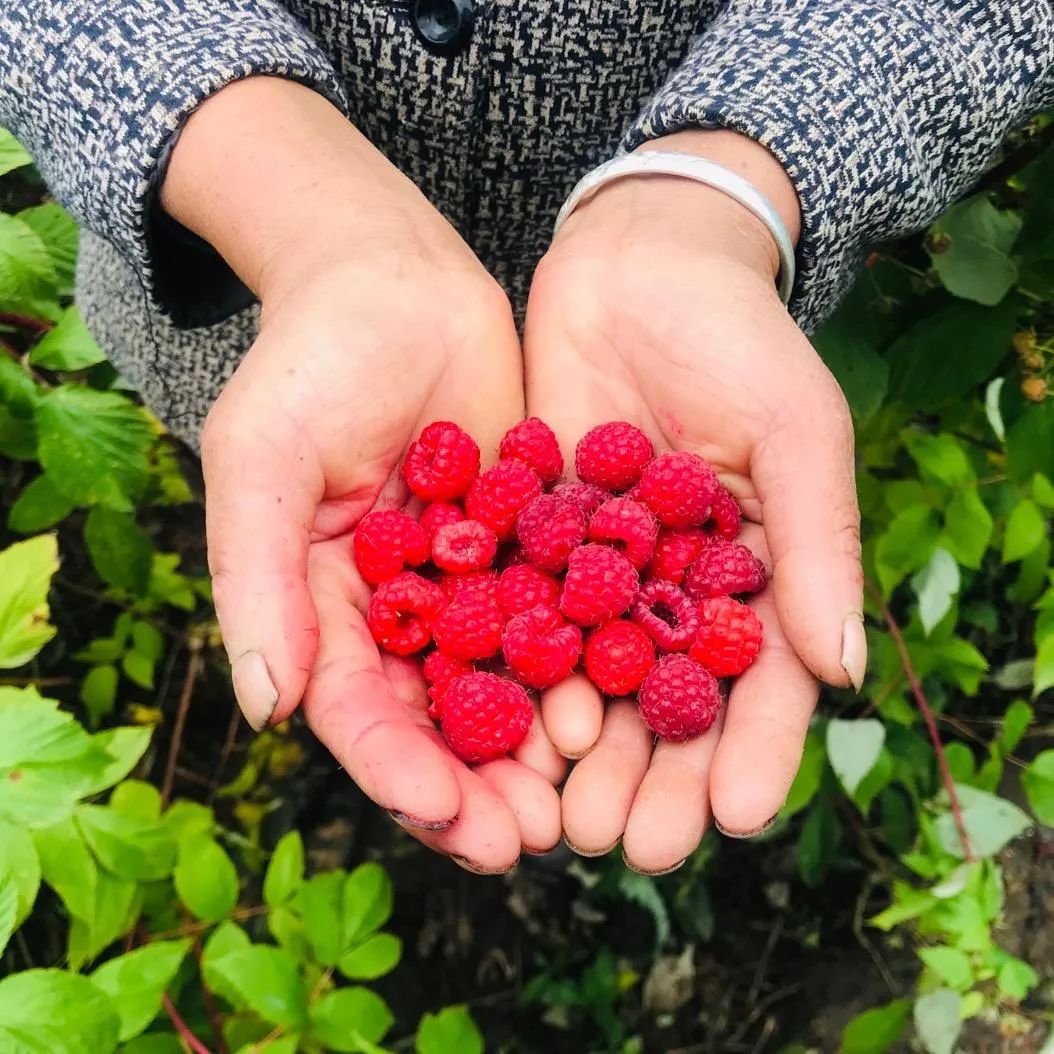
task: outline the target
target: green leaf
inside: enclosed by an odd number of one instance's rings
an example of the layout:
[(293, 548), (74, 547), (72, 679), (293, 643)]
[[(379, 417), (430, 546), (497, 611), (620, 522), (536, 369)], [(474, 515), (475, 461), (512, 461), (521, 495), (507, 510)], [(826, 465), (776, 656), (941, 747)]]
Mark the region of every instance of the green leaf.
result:
[(415, 1054), (483, 1054), (484, 1048), (483, 1038), (467, 1008), (463, 1006), (450, 1006), (434, 1014), (426, 1013), (421, 1019), (415, 1041)]
[(345, 948), (341, 924), (342, 914), (342, 898), (344, 887), (345, 873), (339, 869), (316, 875), (304, 883), (299, 896), (300, 908), (304, 921), (307, 938), (319, 962), (328, 966), (335, 966)]
[(833, 719), (828, 722), (826, 738), (827, 755), (833, 769), (848, 794), (852, 796), (861, 782), (874, 766), (881, 752), (885, 739), (885, 726), (878, 719), (865, 719), (849, 720)]
[(953, 556), (945, 549), (938, 547), (933, 552), (927, 565), (912, 578), (911, 583), (917, 596), (919, 617), (924, 632), (928, 636), (950, 611), (954, 600), (958, 596), (961, 582), (959, 568)]
[(220, 994), (235, 993), (241, 1005), (249, 1008), (274, 1025), (297, 1027), (303, 1022), (307, 1006), (307, 994), (295, 960), (286, 950), (266, 945), (255, 945), (210, 958), (210, 974), (220, 983)]
[(196, 917), (205, 921), (218, 921), (230, 915), (237, 905), (239, 890), (238, 874), (233, 862), (221, 846), (211, 838), (201, 835), (185, 839), (180, 845), (179, 858), (174, 874), (175, 888), (181, 900)]
[(122, 955), (103, 964), (91, 976), (96, 986), (109, 996), (120, 1016), (120, 1040), (125, 1041), (144, 1031), (161, 1009), (162, 997), (172, 981), (190, 946), (190, 939), (156, 942)]
[(910, 454), (924, 477), (952, 486), (963, 486), (975, 481), (976, 475), (963, 449), (961, 442), (953, 436), (945, 434), (930, 434), (911, 429), (905, 432), (904, 438)]
[(78, 805), (75, 811), (75, 818), (88, 844), (102, 866), (121, 877), (146, 881), (167, 878), (172, 872), (175, 864), (176, 848), (170, 833), (159, 821), (153, 822), (126, 815), (110, 807), (94, 805)]
[(781, 813), (783, 818), (787, 819), (799, 812), (812, 801), (820, 785), (826, 762), (826, 753), (823, 738), (815, 730), (810, 730), (805, 742), (801, 762)]
[(237, 1009), (247, 1006), (240, 989), (236, 984), (227, 980), (227, 972), (217, 971), (215, 965), (234, 953), (249, 950), (252, 946), (248, 936), (236, 923), (225, 921), (218, 925), (205, 942), (202, 957), (202, 976), (207, 988), (220, 996)]
[(1054, 399), (1047, 398), (1043, 403), (1027, 403), (1017, 418), (1008, 428), (1006, 441), (1007, 467), (1012, 479), (1022, 485), (1026, 485), (1038, 471), (1050, 478), (1054, 478)]
[(0, 128), (0, 176), (22, 167), (32, 165), (32, 158), (13, 135), (5, 129)]
[(938, 243), (943, 247), (939, 252), (930, 251), (933, 266), (946, 289), (957, 296), (991, 306), (999, 303), (1017, 280), (1019, 270), (1009, 254), (1022, 226), (1021, 217), (1015, 213), (997, 210), (984, 195), (975, 195), (950, 207), (931, 227), (927, 245)]
[(200, 835), (211, 836), (215, 829), (215, 819), (211, 809), (192, 801), (180, 799), (173, 803), (165, 813), (163, 821), (178, 845), (182, 845), (185, 840)]
[[(137, 1037), (125, 1044), (120, 1049), (119, 1054), (186, 1054), (186, 1049), (174, 1033), (151, 1033)], [(268, 1054), (280, 1054), (273, 1044), (268, 1050)]]
[(90, 724), (94, 728), (98, 726), (102, 719), (113, 711), (115, 705), (119, 676), (116, 666), (108, 664), (95, 667), (89, 671), (82, 682), (79, 695), (80, 700), (88, 712)]
[(911, 999), (900, 999), (857, 1015), (848, 1025), (842, 1034), (839, 1054), (884, 1054), (901, 1036), (911, 1016), (912, 1004)]
[(385, 975), (395, 968), (401, 958), (402, 946), (400, 939), (390, 934), (381, 932), (374, 934), (345, 954), (338, 964), (339, 971), (346, 977), (353, 980), (373, 980)]
[(19, 212), (17, 218), (34, 231), (43, 243), (53, 265), (58, 295), (71, 296), (74, 290), (75, 267), (78, 250), (79, 230), (75, 220), (59, 205), (52, 202), (24, 209)]
[(1003, 717), (1002, 726), (998, 742), (1004, 755), (1012, 752), (1017, 747), (1032, 721), (1034, 712), (1032, 707), (1022, 700), (1015, 700), (1007, 709)]
[(121, 667), (127, 677), (142, 688), (149, 689), (154, 688), (155, 662), (151, 658), (137, 651), (129, 651), (122, 657)]
[(348, 875), (344, 885), (342, 903), (342, 950), (352, 947), (382, 927), (391, 917), (393, 905), (393, 895), (391, 881), (385, 869), (379, 863), (369, 862), (359, 866)]
[(841, 826), (832, 808), (825, 802), (812, 807), (805, 820), (797, 844), (797, 857), (799, 871), (805, 883), (811, 887), (817, 886), (826, 873), (836, 854), (841, 837)]
[(127, 397), (111, 392), (102, 392), (83, 387), (66, 385), (55, 389), (41, 398), (36, 417), (39, 429), (39, 454), (41, 462), (57, 488), (78, 505), (103, 504), (122, 511), (131, 511), (135, 501), (142, 493), (148, 478), (147, 453), (153, 439), (151, 428), (141, 411)]
[(123, 726), (96, 733), (92, 739), (100, 763), (85, 770), (89, 783), (82, 796), (98, 793), (107, 789), (126, 777), (141, 759), (150, 743), (152, 731), (149, 727), (138, 726)]
[(133, 881), (119, 878), (106, 871), (99, 871), (95, 892), (95, 902), (90, 925), (74, 917), (69, 930), (68, 951), (68, 964), (71, 969), (81, 969), (85, 963), (93, 960), (117, 940), (128, 935), (138, 920), (144, 898), (142, 887)]
[(1045, 518), (1037, 505), (1029, 499), (1022, 499), (1013, 509), (1007, 523), (1002, 558), (1004, 563), (1020, 560), (1035, 549), (1043, 540), (1046, 534)]
[(1020, 777), (1029, 805), (1037, 819), (1046, 826), (1054, 826), (1054, 750), (1046, 750), (1037, 755)]
[(134, 515), (102, 506), (97, 506), (90, 511), (85, 523), (84, 532), (85, 542), (93, 564), (100, 577), (109, 584), (140, 595), (146, 592), (153, 556), (153, 547), (146, 533), (136, 524)]
[(114, 790), (110, 800), (111, 807), (121, 813), (147, 821), (157, 821), (160, 817), (162, 809), (161, 793), (151, 784), (141, 780), (129, 779), (119, 784)]
[(917, 1036), (927, 1054), (952, 1054), (961, 1029), (961, 1020), (960, 1016), (961, 1000), (959, 993), (946, 988), (941, 988), (917, 999), (914, 1009), (914, 1019)]
[(37, 233), (21, 219), (0, 212), (0, 310), (22, 313), (36, 317), (51, 318), (57, 311), (57, 278), (50, 255)]
[(304, 852), (302, 839), (298, 831), (293, 830), (286, 833), (276, 845), (266, 872), (263, 887), (264, 898), (267, 904), (273, 908), (287, 903), (300, 889), (304, 880)]
[(975, 488), (956, 490), (944, 511), (944, 530), (941, 543), (961, 565), (974, 569), (979, 568), (992, 536), (994, 525), (992, 517)]
[(31, 350), (28, 361), (34, 366), (53, 370), (74, 371), (82, 370), (105, 360), (105, 355), (87, 328), (77, 306), (72, 306), (64, 311), (58, 322)]
[(310, 1009), (310, 1017), (314, 1036), (330, 1049), (337, 1052), (355, 1052), (360, 1050), (356, 1037), (361, 1036), (372, 1042), (378, 1042), (392, 1026), (394, 1019), (387, 1005), (379, 995), (365, 988), (351, 987), (338, 989), (327, 993), (313, 1003)]
[(876, 570), (884, 592), (888, 596), (901, 580), (927, 563), (939, 537), (939, 529), (934, 511), (925, 505), (913, 505), (904, 509), (895, 516), (884, 533), (879, 538), (875, 549)]
[(932, 891), (918, 889), (906, 883), (893, 881), (893, 903), (886, 909), (871, 919), (869, 924), (883, 931), (888, 931), (906, 921), (919, 917), (938, 903), (938, 898)]
[(63, 495), (57, 491), (46, 474), (42, 474), (27, 485), (11, 507), (8, 516), (8, 527), (13, 531), (23, 534), (32, 534), (50, 528), (70, 514), (76, 506)]
[(17, 926), (16, 919), (18, 907), (18, 892), (13, 878), (6, 868), (4, 862), (0, 859), (0, 954), (4, 951)]
[(119, 1017), (107, 996), (87, 978), (57, 969), (34, 969), (11, 975), (0, 982), (0, 1049), (11, 1054), (113, 1054), (118, 1043)]
[[(962, 817), (971, 848), (977, 857), (991, 857), (1031, 825), (1029, 816), (1011, 802), (990, 793), (965, 785), (955, 785), (962, 812)], [(960, 859), (965, 856), (952, 814), (948, 811), (938, 817), (935, 827), (938, 842), (945, 851)]]
[(877, 411), (882, 404), (888, 386), (889, 368), (887, 363), (866, 338), (855, 319), (837, 316), (814, 335), (813, 342), (818, 352), (840, 385), (854, 417), (858, 421), (864, 421)]
[(1054, 685), (1054, 632), (1050, 632), (1039, 642), (1034, 666), (1033, 677), (1033, 698), (1041, 693)]
[(1039, 977), (1035, 970), (1026, 962), (1005, 953), (1000, 953), (1000, 961), (997, 970), (997, 982), (1004, 995), (1017, 1001), (1025, 999), (1031, 989), (1039, 983)]
[(965, 990), (973, 984), (973, 972), (969, 957), (966, 953), (956, 948), (948, 947), (926, 947), (918, 951), (919, 956), (929, 969), (935, 973), (941, 982), (952, 988)]
[(52, 535), (43, 535), (11, 545), (0, 553), (0, 668), (15, 668), (31, 660), (56, 633), (48, 621), (50, 614), (47, 599), (51, 581), (59, 565), (56, 538)]
[(40, 861), (43, 880), (54, 889), (71, 915), (80, 919), (90, 926), (94, 919), (98, 878), (98, 867), (80, 831), (70, 817), (60, 823), (34, 831), (32, 836)]
[(37, 895), (41, 879), (41, 867), (37, 851), (29, 833), (21, 827), (6, 820), (0, 820), (0, 871), (7, 875), (15, 888), (16, 896), (15, 925), (20, 924), (29, 914)]

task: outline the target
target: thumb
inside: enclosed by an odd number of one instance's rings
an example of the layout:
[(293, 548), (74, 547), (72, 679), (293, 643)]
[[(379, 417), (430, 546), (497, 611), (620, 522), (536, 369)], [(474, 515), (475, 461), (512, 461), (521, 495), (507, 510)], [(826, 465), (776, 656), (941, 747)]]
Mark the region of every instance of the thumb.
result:
[(751, 457), (751, 476), (761, 503), (763, 524), (773, 563), (773, 591), (779, 618), (789, 641), (803, 662), (821, 679), (833, 685), (861, 688), (866, 666), (866, 642), (862, 621), (863, 585), (860, 545), (860, 523), (855, 484), (853, 426), (841, 389), (817, 357), (779, 391), (778, 410)]
[[(307, 563), (310, 532), (324, 485), (321, 470), (306, 441), (281, 414), (261, 413), (230, 389), (213, 407), (202, 435), (202, 461), (206, 492), (206, 525), (209, 563), (216, 611), (231, 665), (235, 694), (246, 719), (257, 730), (286, 718), (300, 703), (317, 648), (319, 623), (307, 583)], [(256, 422), (266, 422), (265, 432)]]

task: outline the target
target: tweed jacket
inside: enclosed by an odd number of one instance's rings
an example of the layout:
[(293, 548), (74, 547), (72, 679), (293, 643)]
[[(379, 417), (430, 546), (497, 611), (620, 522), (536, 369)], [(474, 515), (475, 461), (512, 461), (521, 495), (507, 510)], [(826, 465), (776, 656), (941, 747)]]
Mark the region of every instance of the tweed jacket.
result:
[[(174, 134), (201, 101), (230, 81), (260, 72), (295, 79), (329, 97), (453, 222), (522, 310), (533, 267), (546, 248), (556, 212), (578, 177), (617, 151), (685, 127), (734, 127), (764, 144), (783, 162), (799, 193), (804, 221), (791, 311), (806, 331), (833, 309), (869, 244), (921, 228), (985, 170), (1006, 132), (1054, 100), (1054, 12), (1048, 0), (420, 0), (4, 0), (0, 6), (0, 122), (21, 138), (53, 191), (84, 226), (78, 273), (78, 300), (98, 339), (126, 376), (176, 432), (195, 442), (206, 410), (252, 340), (258, 312), (222, 261), (156, 214), (157, 173)], [(428, 16), (474, 16), (474, 24), (445, 49), (428, 40)]]

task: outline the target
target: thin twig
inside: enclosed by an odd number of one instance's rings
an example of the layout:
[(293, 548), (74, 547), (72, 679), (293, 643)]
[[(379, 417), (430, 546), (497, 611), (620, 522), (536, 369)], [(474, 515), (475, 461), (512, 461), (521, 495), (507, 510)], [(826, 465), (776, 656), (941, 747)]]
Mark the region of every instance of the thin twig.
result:
[(748, 993), (747, 1002), (752, 1005), (756, 1002), (767, 973), (768, 967), (772, 954), (781, 935), (784, 924), (784, 915), (777, 915), (768, 937), (766, 945), (757, 965), (752, 983)]
[[(188, 923), (174, 929), (150, 934), (144, 943), (190, 936), (209, 930), (216, 924), (212, 922), (202, 922), (200, 923)], [(265, 904), (256, 906), (236, 909), (222, 921), (240, 921), (266, 913), (269, 909)]]
[(864, 912), (872, 890), (875, 884), (874, 878), (869, 877), (855, 904), (852, 928), (858, 942), (868, 954), (886, 986), (893, 997), (897, 997), (898, 991), (894, 978), (874, 944), (868, 939), (864, 931)]
[[(224, 1038), (219, 1010), (212, 992), (207, 985), (202, 984), (201, 989), (204, 1008), (211, 1027), (218, 1054), (229, 1054), (229, 1049)], [(192, 949), (199, 973), (203, 977), (202, 952), (202, 943), (200, 933), (194, 937)]]
[(188, 654), (188, 661), (178, 705), (161, 792), (162, 805), (167, 806), (171, 795), (179, 753), (187, 715), (192, 697), (194, 685), (202, 666), (202, 652), (203, 642), (195, 634), (187, 640)]
[(206, 802), (209, 806), (213, 805), (221, 785), (223, 776), (235, 745), (242, 718), (240, 710), (236, 706), (232, 706), (229, 723), (219, 759), (215, 767), (213, 777), (209, 782), (210, 792)]
[(963, 818), (961, 807), (937, 727), (936, 720), (913, 665), (900, 628), (881, 593), (872, 583), (868, 581), (867, 586), (882, 614), (897, 651), (903, 671), (908, 680), (917, 704), (926, 724), (929, 735), (937, 757), (942, 782), (949, 797), (952, 814), (964, 854), (964, 860), (975, 861)]
[(45, 320), (10, 312), (0, 312), (0, 324), (7, 324), (31, 330), (38, 333), (43, 333), (53, 328), (53, 323)]
[(195, 1054), (213, 1054), (210, 1050), (196, 1037), (178, 1011), (166, 991), (162, 997), (163, 1006), (177, 1032)]
[(53, 687), (66, 686), (75, 683), (76, 679), (70, 676), (58, 676), (42, 678), (0, 678), (0, 686), (11, 686), (18, 687), (31, 685), (41, 687)]
[[(943, 714), (937, 714), (937, 719), (955, 730), (965, 737), (982, 746), (989, 746), (988, 741), (973, 731), (959, 719)], [(1020, 768), (1027, 768), (1028, 764), (1011, 753), (1003, 756), (1004, 760)]]

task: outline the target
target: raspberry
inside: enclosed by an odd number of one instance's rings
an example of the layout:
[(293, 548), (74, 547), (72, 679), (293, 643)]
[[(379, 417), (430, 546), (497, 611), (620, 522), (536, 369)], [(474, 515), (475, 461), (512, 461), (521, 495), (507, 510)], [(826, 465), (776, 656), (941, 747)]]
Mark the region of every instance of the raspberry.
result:
[(492, 593), (480, 590), (472, 590), (459, 593), (436, 620), (432, 629), (437, 648), (448, 657), (467, 661), (486, 658), (495, 655), (501, 649), (502, 633), (505, 621), (497, 601)]
[(609, 695), (624, 695), (637, 690), (656, 661), (654, 645), (643, 629), (634, 623), (620, 619), (605, 624), (592, 633), (585, 645), (584, 658), (586, 672), (591, 681), (603, 692)]
[(763, 629), (761, 621), (749, 607), (725, 595), (704, 599), (699, 607), (700, 627), (688, 654), (717, 677), (735, 676), (747, 669), (757, 657), (763, 641)]
[(481, 592), (494, 597), (497, 591), (498, 577), (497, 573), (491, 570), (477, 570), (459, 574), (447, 572), (440, 576), (439, 583), (447, 599), (451, 601), (464, 593)]
[(501, 573), (497, 589), (498, 602), (506, 616), (510, 618), (540, 605), (557, 608), (559, 599), (560, 588), (558, 580), (543, 571), (529, 564), (518, 564), (509, 567)]
[(546, 571), (559, 572), (566, 567), (569, 556), (584, 540), (586, 533), (586, 520), (580, 510), (574, 505), (552, 494), (543, 494), (533, 499), (520, 514), (517, 524), (517, 534), (524, 554), (531, 563)]
[(524, 689), (513, 681), (486, 672), (473, 672), (455, 678), (444, 694), (441, 730), (452, 751), (466, 763), (478, 763), (503, 757), (520, 744), (526, 736), (534, 716), (533, 708)]
[(433, 502), (426, 506), (420, 517), (419, 522), (430, 540), (441, 526), (460, 522), (465, 519), (465, 514), (459, 504), (448, 502)]
[(702, 529), (693, 527), (682, 530), (670, 530), (664, 529), (659, 531), (654, 554), (646, 570), (646, 574), (651, 578), (662, 579), (679, 585), (683, 582), (686, 571), (709, 542), (709, 538)]
[(381, 583), (371, 597), (367, 611), (367, 624), (373, 638), (379, 646), (397, 655), (409, 655), (422, 649), (431, 641), (434, 623), (447, 604), (445, 595), (439, 586), (411, 572), (405, 572)]
[(404, 513), (396, 510), (379, 510), (366, 515), (355, 530), (352, 542), (354, 561), (361, 576), (368, 584), (377, 585), (398, 575), (408, 564), (415, 566), (428, 559), (428, 536), (419, 523)]
[(501, 541), (510, 540), (514, 533), (518, 514), (530, 501), (542, 492), (541, 482), (534, 471), (521, 462), (514, 460), (502, 460), (482, 474), (472, 485), (466, 497), (465, 505), (468, 516), (489, 526)]
[(563, 457), (556, 437), (551, 428), (539, 419), (533, 417), (520, 422), (507, 432), (501, 441), (499, 449), (499, 458), (519, 460), (535, 471), (544, 484), (554, 483), (560, 476), (563, 470)]
[(580, 479), (612, 491), (621, 491), (630, 488), (640, 479), (642, 471), (654, 454), (651, 442), (641, 430), (626, 422), (610, 422), (591, 429), (578, 443), (575, 454), (576, 471)]
[(762, 589), (765, 583), (765, 567), (749, 549), (739, 543), (713, 542), (703, 550), (686, 574), (684, 588), (689, 597), (697, 603), (708, 597), (756, 592)]
[(473, 672), (473, 667), (465, 661), (448, 657), (437, 651), (433, 651), (425, 659), (423, 665), (423, 674), (429, 684), (428, 695), (432, 702), (428, 709), (429, 716), (435, 721), (440, 717), (442, 710), (442, 699), (451, 682), (460, 675)]
[(424, 501), (449, 501), (462, 497), (479, 474), (480, 462), (480, 450), (475, 441), (457, 425), (449, 422), (437, 421), (427, 426), (416, 441), (410, 444), (404, 463), (403, 472), (411, 491)]
[(590, 541), (610, 545), (614, 543), (616, 548), (625, 554), (635, 568), (640, 569), (647, 564), (655, 548), (658, 532), (658, 522), (647, 507), (627, 497), (608, 499), (595, 513), (589, 523), (587, 534)]
[(582, 633), (578, 626), (568, 622), (554, 608), (540, 605), (512, 618), (505, 628), (502, 649), (506, 663), (521, 683), (536, 689), (545, 689), (569, 677), (582, 652)]
[(582, 512), (588, 522), (596, 511), (610, 496), (609, 492), (591, 483), (571, 482), (560, 484), (553, 488), (552, 494), (577, 506)]
[(717, 493), (712, 505), (710, 515), (710, 521), (714, 528), (714, 534), (729, 542), (734, 541), (739, 532), (741, 517), (741, 511), (738, 503), (732, 494), (722, 486)]
[(564, 615), (581, 626), (594, 626), (608, 621), (624, 612), (635, 599), (639, 585), (638, 574), (627, 558), (614, 550), (602, 545), (589, 544), (576, 549), (570, 556), (560, 604), (560, 608)]
[(643, 584), (631, 611), (631, 618), (646, 631), (650, 638), (665, 652), (687, 650), (694, 640), (700, 624), (699, 617), (695, 606), (678, 586), (664, 580), (653, 580)]
[(490, 528), (477, 521), (465, 519), (458, 523), (445, 524), (436, 531), (432, 541), (432, 558), (434, 563), (443, 570), (460, 573), (488, 568), (494, 560), (497, 550), (497, 538)]
[(637, 497), (647, 505), (664, 527), (681, 528), (703, 524), (707, 519), (720, 487), (716, 474), (709, 464), (691, 452), (667, 452), (657, 456), (643, 471)]
[(638, 694), (641, 715), (648, 727), (663, 739), (679, 742), (692, 738), (708, 730), (717, 718), (721, 704), (719, 686), (714, 676), (687, 655), (675, 654), (660, 659), (645, 679)]

